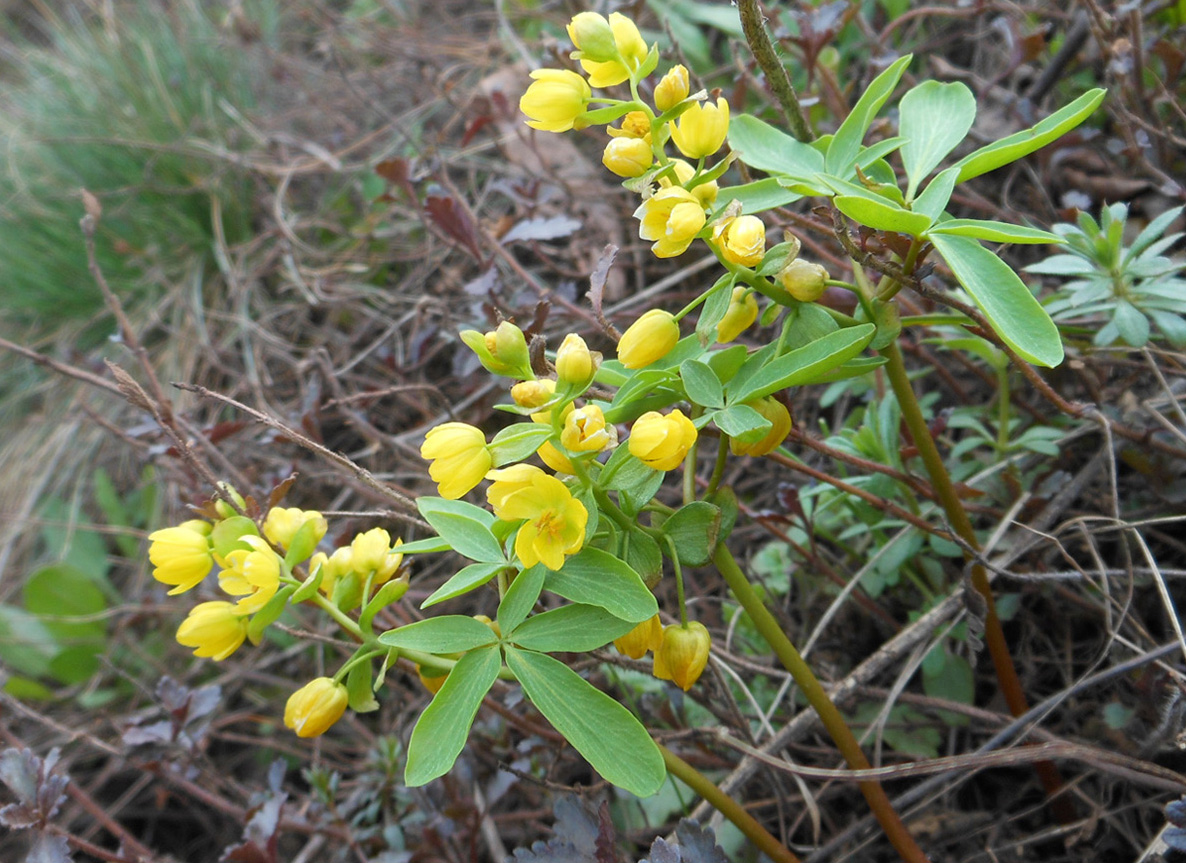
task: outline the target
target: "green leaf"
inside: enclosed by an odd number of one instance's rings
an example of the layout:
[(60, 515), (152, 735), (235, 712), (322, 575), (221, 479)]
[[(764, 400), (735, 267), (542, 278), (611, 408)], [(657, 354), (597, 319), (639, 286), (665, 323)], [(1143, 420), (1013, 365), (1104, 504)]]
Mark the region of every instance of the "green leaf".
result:
[(1150, 326), (1148, 318), (1132, 304), (1126, 301), (1118, 301), (1112, 316), (1112, 322), (1118, 329), (1121, 337), (1125, 343), (1132, 347), (1143, 347), (1148, 341), (1150, 333)]
[(494, 519), (492, 514), (469, 503), (432, 497), (422, 497), (417, 500), (417, 506), (421, 513), (437, 532), (458, 553), (465, 557), (481, 562), (505, 562), (505, 555), (502, 547), (491, 531)]
[(106, 648), (106, 622), (101, 619), (70, 619), (94, 617), (107, 609), (108, 604), (103, 592), (90, 575), (65, 562), (40, 568), (29, 576), (22, 590), (23, 604), (30, 613), (40, 616), (42, 624), (56, 646), (56, 656), (51, 659), (49, 670), (61, 683), (71, 685), (87, 681), (99, 668), (97, 655)]
[(511, 583), (500, 603), (497, 614), (499, 626), (503, 633), (511, 632), (525, 619), (535, 605), (542, 590), (548, 570), (542, 563), (532, 567), (519, 573)]
[(360, 614), (359, 625), (365, 632), (370, 632), (372, 623), (376, 614), (405, 595), (409, 587), (408, 581), (403, 578), (387, 581), (379, 589), (368, 602)]
[(534, 454), (539, 448), (552, 434), (551, 425), (532, 423), (517, 423), (505, 428), (495, 435), (489, 446), (495, 467), (521, 461)]
[(308, 559), (314, 552), (320, 540), (314, 520), (307, 520), (302, 524), (293, 537), (284, 558), (285, 565), (291, 568)]
[(640, 797), (647, 797), (659, 790), (666, 778), (666, 770), (659, 750), (642, 724), (624, 707), (612, 698), (595, 688), (564, 664), (546, 655), (509, 647), (507, 651), (507, 663), (520, 682), (527, 697), (604, 779)]
[(723, 486), (705, 498), (707, 501), (717, 507), (721, 513), (721, 522), (719, 528), (719, 537), (718, 542), (723, 541), (731, 534), (739, 513), (739, 506), (735, 492), (727, 486)]
[(325, 567), (319, 564), (309, 575), (296, 589), (291, 596), (291, 603), (298, 604), (304, 602), (310, 599), (317, 593), (323, 580)]
[[(928, 233), (935, 233), (974, 238), (994, 242), (1028, 244), (1061, 244), (1066, 241), (1056, 234), (1034, 228), (992, 220), (952, 219), (933, 226)], [(1033, 268), (1041, 265), (1025, 268), (1031, 272), (1041, 272)]]
[(622, 532), (619, 548), (619, 558), (625, 561), (640, 577), (648, 589), (653, 589), (661, 579), (663, 566), (662, 555), (657, 542), (648, 534), (638, 529)]
[(656, 601), (635, 570), (612, 554), (589, 546), (574, 556), (567, 558), (561, 570), (548, 573), (545, 588), (574, 602), (599, 606), (618, 618), (636, 623), (650, 619), (658, 610)]
[(976, 116), (976, 98), (964, 83), (942, 83), (931, 80), (917, 85), (905, 94), (899, 102), (899, 132), (907, 139), (901, 148), (900, 154), (908, 179), (906, 198), (911, 199), (921, 183), (966, 136)]
[[(941, 664), (924, 661), (923, 668), (923, 691), (929, 696), (967, 705), (974, 704), (975, 683), (973, 670), (967, 660), (961, 656), (949, 653), (941, 645), (932, 649), (931, 654), (938, 653), (944, 660)], [(966, 725), (969, 721), (967, 716), (949, 711), (942, 711), (941, 716), (948, 725)], [(928, 654), (927, 661), (932, 657)]]
[(36, 616), (16, 607), (0, 604), (0, 657), (6, 669), (30, 676), (39, 677), (49, 673), (50, 663), (54, 655), (60, 652), (60, 647), (54, 637)]
[(418, 787), (447, 773), (464, 747), (471, 727), (484, 697), (496, 680), (501, 665), (498, 648), (491, 647), (472, 651), (461, 658), (447, 676), (444, 684), (417, 721), (409, 741), (404, 782), (411, 787)]
[(824, 170), (824, 157), (818, 151), (751, 115), (742, 114), (732, 118), (729, 126), (728, 137), (729, 146), (746, 165), (773, 174), (783, 174), (809, 180), (816, 174)]
[(844, 195), (839, 195), (834, 198), (834, 205), (843, 213), (861, 224), (875, 229), (902, 233), (916, 237), (922, 235), (930, 226), (933, 220), (927, 215), (906, 210), (887, 199), (879, 200), (863, 197)]
[(599, 482), (607, 491), (625, 491), (651, 485), (656, 477), (662, 482), (663, 472), (650, 468), (629, 452), (628, 446), (619, 446), (610, 457), (600, 475)]
[(730, 404), (743, 403), (768, 395), (787, 387), (816, 382), (820, 376), (858, 355), (872, 339), (877, 328), (872, 324), (863, 324), (841, 329), (771, 361), (748, 379), (740, 390), (728, 393)]
[(735, 274), (727, 271), (706, 293), (706, 297), (697, 320), (696, 333), (702, 345), (706, 345), (714, 339), (716, 326), (721, 321), (728, 310), (731, 300), (732, 288), (736, 278)]
[(372, 712), (380, 707), (379, 702), (375, 699), (372, 684), (372, 663), (369, 659), (358, 662), (352, 666), (347, 674), (346, 684), (349, 708), (356, 713), (363, 713)]
[(721, 523), (721, 510), (707, 501), (693, 501), (677, 510), (663, 524), (661, 529), (671, 541), (669, 548), (673, 547), (682, 564), (690, 566), (700, 566), (707, 563), (716, 547)]
[(713, 421), (722, 432), (744, 443), (753, 443), (764, 437), (771, 427), (771, 422), (750, 406), (743, 404), (734, 404), (724, 410), (716, 412), (713, 416)]
[(214, 523), (211, 535), (211, 542), (214, 553), (225, 559), (230, 552), (236, 550), (251, 550), (250, 546), (239, 539), (245, 535), (255, 536), (259, 535), (258, 529), (254, 521), (244, 516), (233, 516)]
[(1084, 94), (1073, 102), (1028, 129), (1006, 137), (977, 150), (957, 162), (955, 166), (960, 168), (958, 182), (963, 182), (1015, 161), (1045, 146), (1077, 126), (1092, 114), (1107, 94), (1104, 89), (1094, 89)]
[(1014, 271), (998, 257), (973, 239), (940, 234), (931, 236), (932, 243), (948, 264), (958, 279), (984, 313), (999, 336), (1025, 360), (1046, 367), (1056, 367), (1064, 357), (1061, 340), (1056, 325)]
[(932, 180), (918, 197), (913, 200), (911, 207), (914, 212), (923, 214), (930, 218), (933, 223), (941, 216), (949, 201), (955, 185), (958, 172), (957, 168), (948, 168), (940, 173)]
[(724, 406), (723, 388), (719, 379), (708, 365), (698, 360), (688, 360), (680, 365), (680, 375), (684, 385), (685, 391), (691, 401), (706, 407), (720, 407)]
[(786, 205), (800, 199), (803, 195), (784, 186), (776, 179), (768, 178), (761, 180), (727, 188), (727, 194), (718, 199), (719, 204), (723, 199), (723, 204), (710, 216), (710, 220), (717, 218), (722, 214), (729, 203), (735, 200), (741, 204), (741, 214), (755, 214)]
[(844, 176), (848, 174), (855, 163), (865, 135), (874, 117), (892, 94), (901, 76), (912, 59), (912, 55), (905, 55), (896, 61), (874, 79), (858, 101), (847, 118), (840, 125), (828, 148), (825, 162), (828, 173)]
[(287, 585), (279, 589), (261, 609), (252, 616), (248, 623), (247, 636), (253, 645), (258, 645), (265, 629), (279, 618), (286, 608), (291, 597), (297, 588), (291, 585)]
[(454, 575), (423, 601), (420, 607), (423, 609), (463, 594), (489, 582), (501, 570), (507, 568), (505, 564), (497, 563), (475, 563), (465, 567)]
[(729, 382), (749, 356), (748, 349), (745, 345), (736, 344), (727, 348), (709, 353), (707, 363), (716, 375), (718, 379), (724, 382)]
[(637, 624), (633, 622), (621, 620), (600, 607), (582, 604), (572, 604), (536, 615), (525, 621), (515, 629), (509, 640), (523, 648), (545, 652), (587, 652), (601, 647), (632, 630)]
[(471, 617), (458, 615), (444, 615), (415, 622), (379, 635), (377, 640), (385, 646), (415, 650), (439, 655), (465, 651), (493, 644), (498, 640), (488, 625)]
[(447, 541), (440, 537), (429, 537), (429, 538), (401, 544), (398, 551), (402, 554), (434, 553), (452, 550), (452, 548)]

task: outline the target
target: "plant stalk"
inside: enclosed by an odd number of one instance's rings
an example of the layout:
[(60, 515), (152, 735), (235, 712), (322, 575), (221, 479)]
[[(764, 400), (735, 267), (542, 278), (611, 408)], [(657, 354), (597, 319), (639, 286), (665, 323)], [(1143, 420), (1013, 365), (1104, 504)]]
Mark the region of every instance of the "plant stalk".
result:
[[(896, 341), (879, 352), (887, 359), (885, 370), (900, 407), (902, 416), (927, 471), (937, 497), (956, 534), (971, 548), (978, 551), (979, 544), (969, 518), (955, 490), (949, 473), (935, 444), (908, 377), (900, 348)], [(1030, 710), (1005, 638), (986, 571), (982, 564), (971, 561), (971, 584), (985, 602), (985, 640), (994, 665), (1000, 689), (1013, 716), (1019, 716)], [(1035, 762), (1035, 769), (1051, 801), (1052, 812), (1062, 824), (1074, 821), (1076, 816), (1072, 802), (1060, 794), (1064, 784), (1060, 774), (1052, 761)]]
[[(858, 770), (870, 769), (870, 765), (853, 733), (813, 672), (783, 631), (771, 612), (767, 609), (725, 545), (720, 543), (714, 553), (713, 560), (734, 596), (749, 615), (756, 628), (772, 649), (803, 692), (850, 768)], [(908, 832), (881, 785), (874, 781), (857, 783), (888, 839), (906, 863), (928, 863), (928, 859)]]
[(809, 143), (815, 139), (785, 68), (778, 58), (766, 28), (757, 0), (738, 0), (737, 4), (745, 37), (774, 94), (795, 138), (804, 143)]
[(701, 773), (662, 744), (657, 744), (669, 773), (685, 783), (729, 820), (767, 856), (776, 863), (799, 863), (799, 858), (770, 833), (737, 802)]

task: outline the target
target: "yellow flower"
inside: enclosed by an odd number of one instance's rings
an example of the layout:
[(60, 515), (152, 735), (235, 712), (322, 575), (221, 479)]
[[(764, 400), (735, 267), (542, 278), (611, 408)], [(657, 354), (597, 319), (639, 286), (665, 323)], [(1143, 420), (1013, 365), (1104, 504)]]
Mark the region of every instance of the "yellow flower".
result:
[(397, 550), (403, 543), (403, 539), (396, 539), (394, 544), (388, 551), (382, 564), (375, 570), (372, 582), (373, 586), (379, 586), (384, 584), (392, 578), (399, 569), (403, 561), (403, 554)]
[(520, 328), (508, 321), (502, 321), (496, 329), (483, 334), (475, 330), (462, 330), (459, 335), (463, 342), (474, 351), (485, 368), (494, 374), (523, 379), (533, 378), (525, 335)]
[[(695, 174), (695, 169), (687, 162), (681, 159), (672, 159), (671, 163), (674, 167), (675, 182), (669, 177), (662, 177), (659, 181), (660, 188), (665, 188), (677, 185), (686, 187)], [(716, 181), (702, 182), (689, 190), (706, 210), (712, 207), (718, 196), (719, 187)]]
[(730, 304), (724, 316), (717, 326), (717, 343), (724, 344), (733, 341), (742, 332), (754, 323), (757, 318), (759, 310), (757, 300), (753, 292), (744, 287), (738, 286), (733, 289)]
[(653, 675), (659, 679), (672, 681), (686, 692), (697, 681), (706, 666), (710, 650), (711, 638), (706, 628), (700, 622), (688, 622), (686, 626), (670, 625), (664, 629), (660, 646), (654, 652)]
[(445, 499), (458, 499), (477, 486), (487, 471), (491, 469), (493, 461), (481, 429), (463, 423), (450, 422), (435, 427), (427, 432), (425, 441), (420, 450), (421, 456), (432, 461), (429, 470), (431, 478), (438, 483), (439, 494)]
[(352, 550), (350, 546), (336, 548), (328, 558), (324, 553), (320, 552), (313, 555), (308, 564), (310, 574), (316, 570), (319, 565), (322, 569), (322, 579), (318, 589), (327, 597), (332, 598), (334, 594), (334, 588), (338, 581), (354, 571), (352, 556)]
[(687, 69), (682, 65), (675, 65), (667, 72), (655, 87), (654, 96), (655, 106), (661, 113), (669, 110), (688, 97), (690, 88), (689, 74)]
[(667, 471), (674, 469), (680, 464), (697, 439), (697, 430), (691, 421), (678, 408), (666, 416), (654, 411), (645, 413), (637, 419), (632, 427), (629, 442), (629, 452), (652, 469)]
[(638, 369), (650, 365), (668, 354), (678, 342), (680, 335), (679, 326), (672, 314), (660, 309), (651, 309), (638, 318), (623, 334), (619, 340), (617, 350), (618, 359), (625, 368)]
[(264, 536), (273, 544), (287, 550), (297, 532), (310, 520), (314, 523), (314, 547), (323, 538), (327, 530), (327, 521), (318, 511), (307, 511), (297, 508), (286, 508), (274, 507), (268, 513), (263, 526)]
[(721, 252), (727, 261), (746, 267), (754, 267), (761, 263), (765, 253), (765, 230), (763, 222), (758, 217), (751, 215), (742, 215), (719, 224), (713, 229), (713, 239), (719, 246)]
[(771, 428), (761, 440), (748, 444), (730, 438), (730, 449), (734, 455), (743, 455), (762, 456), (771, 452), (783, 442), (792, 428), (792, 420), (786, 407), (772, 396), (745, 403), (771, 422)]
[(614, 641), (615, 646), (619, 652), (633, 659), (640, 659), (649, 651), (658, 650), (662, 643), (663, 635), (663, 629), (657, 612), (653, 617), (639, 624), (629, 632)]
[(602, 15), (592, 12), (583, 12), (575, 15), (566, 28), (573, 45), (577, 48), (577, 57), (597, 62), (607, 62), (616, 59), (618, 51), (610, 24)]
[(417, 665), (417, 674), (419, 679), (422, 684), (431, 694), (435, 696), (444, 684), (448, 676), (449, 671), (441, 672), (437, 669), (425, 669), (421, 666)]
[(565, 419), (560, 439), (563, 446), (571, 452), (600, 452), (618, 445), (616, 426), (606, 423), (602, 409), (595, 405), (587, 405), (571, 411)]
[(285, 705), (284, 724), (303, 739), (322, 735), (344, 715), (349, 700), (346, 686), (327, 677), (318, 677), (292, 694)]
[(652, 250), (658, 258), (668, 258), (680, 255), (687, 249), (706, 221), (705, 213), (698, 199), (691, 193), (681, 187), (673, 186), (661, 189), (648, 199), (635, 211), (634, 216), (640, 220), (639, 236), (643, 239), (653, 241)]
[(820, 265), (800, 259), (795, 259), (788, 263), (778, 275), (777, 279), (784, 289), (793, 297), (801, 302), (815, 302), (826, 292), (826, 281), (829, 277), (827, 270)]
[(583, 389), (591, 383), (600, 363), (600, 354), (590, 351), (582, 337), (574, 333), (569, 333), (557, 351), (555, 364), (558, 384), (563, 384), (576, 389)]
[(729, 122), (729, 108), (726, 98), (720, 97), (715, 105), (708, 103), (693, 105), (685, 111), (671, 127), (672, 140), (683, 155), (690, 159), (700, 159), (711, 155), (718, 151), (724, 143), (727, 135)]
[(524, 566), (529, 567), (541, 562), (550, 570), (559, 570), (566, 555), (575, 554), (583, 546), (588, 514), (581, 502), (574, 498), (563, 483), (539, 469), (526, 466), (529, 470), (515, 470), (511, 476), (494, 476), (512, 471), (491, 472), (494, 482), (486, 493), (496, 516), (503, 521), (528, 520), (520, 527), (515, 543), (515, 552)]
[(565, 454), (550, 441), (545, 441), (537, 450), (537, 454), (544, 463), (555, 472), (562, 474), (575, 475), (576, 470), (571, 461)]
[(652, 167), (654, 157), (650, 142), (642, 138), (614, 137), (605, 147), (602, 158), (603, 165), (617, 176), (631, 178), (640, 176)]
[(351, 543), (351, 553), (352, 569), (364, 577), (371, 572), (382, 569), (386, 565), (388, 554), (391, 549), (391, 541), (390, 534), (383, 528), (374, 528), (355, 536)]
[(623, 117), (621, 127), (617, 128), (608, 125), (606, 131), (612, 137), (624, 137), (644, 139), (650, 144), (651, 134), (651, 121), (647, 114), (641, 111), (633, 111), (628, 113)]
[(530, 118), (526, 124), (541, 131), (564, 132), (573, 129), (578, 123), (592, 94), (589, 84), (578, 74), (569, 70), (541, 69), (530, 73), (534, 80), (519, 101), (520, 111)]
[(236, 549), (226, 555), (226, 567), (219, 573), (219, 586), (227, 594), (244, 597), (237, 602), (238, 613), (246, 615), (259, 611), (278, 591), (281, 559), (263, 539), (257, 536), (245, 535), (239, 540), (249, 545), (252, 550)]
[[(627, 80), (632, 72), (638, 69), (646, 58), (648, 51), (647, 46), (634, 22), (621, 13), (610, 13), (608, 21), (613, 36), (618, 58), (602, 62), (583, 56), (579, 58), (581, 65), (589, 76), (589, 84), (593, 87), (600, 88), (612, 86)], [(578, 48), (583, 47), (573, 38)]]
[(149, 558), (154, 567), (153, 576), (157, 581), (174, 586), (168, 593), (174, 595), (188, 591), (201, 582), (213, 567), (213, 555), (209, 536), (212, 525), (200, 520), (189, 520), (178, 526), (159, 530), (150, 534)]
[(211, 601), (194, 606), (177, 630), (176, 639), (184, 647), (195, 648), (194, 655), (198, 657), (209, 657), (219, 662), (234, 653), (246, 638), (248, 621), (232, 603), (224, 601)]

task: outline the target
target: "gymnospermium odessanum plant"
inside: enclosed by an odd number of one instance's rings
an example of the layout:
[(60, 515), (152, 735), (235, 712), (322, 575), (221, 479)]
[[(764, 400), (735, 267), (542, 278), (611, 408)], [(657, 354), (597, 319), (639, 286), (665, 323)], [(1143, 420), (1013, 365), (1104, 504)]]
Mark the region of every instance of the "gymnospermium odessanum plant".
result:
[(1118, 203), (1102, 208), (1099, 223), (1084, 211), (1079, 214), (1077, 224), (1061, 223), (1053, 226), (1053, 231), (1065, 239), (1067, 253), (1054, 255), (1024, 269), (1030, 273), (1070, 278), (1045, 303), (1046, 311), (1057, 321), (1067, 323), (1103, 318), (1107, 320), (1095, 333), (1091, 342), (1098, 347), (1108, 347), (1120, 340), (1134, 348), (1144, 347), (1150, 339), (1152, 323), (1175, 349), (1186, 349), (1186, 280), (1179, 277), (1186, 264), (1163, 255), (1182, 237), (1182, 233), (1162, 236), (1184, 209), (1180, 206), (1157, 216), (1142, 229), (1130, 246), (1123, 245), (1128, 206)]
[[(412, 730), (405, 780), (419, 786), (451, 770), (484, 696), (497, 679), (518, 680), (528, 698), (605, 779), (640, 796), (653, 795), (678, 764), (632, 713), (549, 654), (589, 652), (613, 642), (632, 656), (654, 652), (656, 674), (689, 689), (706, 665), (710, 648), (707, 629), (687, 618), (681, 567), (712, 563), (813, 706), (851, 767), (868, 767), (860, 747), (814, 675), (764, 606), (724, 543), (738, 514), (735, 497), (719, 483), (730, 455), (763, 456), (780, 446), (791, 420), (776, 394), (791, 387), (841, 380), (885, 366), (899, 401), (914, 402), (894, 342), (902, 326), (892, 299), (929, 250), (940, 254), (1002, 341), (1023, 359), (1049, 368), (1063, 359), (1059, 332), (1018, 276), (980, 242), (1060, 243), (1056, 234), (1001, 222), (951, 218), (945, 211), (954, 186), (1037, 151), (1086, 119), (1103, 98), (1101, 89), (1087, 93), (1031, 128), (976, 150), (925, 181), (968, 133), (976, 112), (975, 98), (964, 84), (924, 81), (898, 101), (900, 136), (863, 145), (871, 121), (890, 98), (912, 57), (903, 56), (875, 78), (835, 133), (805, 144), (751, 115), (730, 116), (726, 99), (690, 92), (686, 70), (674, 66), (642, 97), (660, 56), (625, 16), (581, 13), (568, 28), (586, 76), (570, 70), (538, 70), (520, 105), (533, 127), (554, 133), (606, 124), (610, 138), (602, 161), (639, 197), (640, 234), (660, 257), (675, 257), (701, 241), (717, 256), (725, 272), (713, 286), (676, 313), (651, 308), (621, 336), (616, 360), (604, 360), (571, 333), (554, 354), (554, 375), (536, 376), (522, 332), (510, 322), (489, 333), (461, 334), (490, 372), (517, 380), (505, 410), (527, 417), (487, 440), (482, 430), (456, 422), (430, 429), (422, 451), (442, 497), (420, 497), (417, 508), (439, 536), (392, 547), (387, 535), (361, 534), (340, 561), (309, 558), (325, 528), (318, 514), (284, 511), (285, 536), (262, 537), (252, 520), (227, 512), (183, 538), (203, 563), (218, 554), (224, 588), (248, 600), (211, 609), (208, 629), (193, 624), (181, 635), (202, 654), (221, 659), (228, 644), (257, 639), (289, 602), (316, 602), (361, 644), (333, 677), (317, 679), (290, 698), (285, 721), (306, 736), (327, 730), (346, 708), (372, 710), (386, 670), (398, 655), (415, 661), (435, 696)], [(854, 223), (908, 240), (898, 271), (874, 284), (854, 260), (855, 285), (830, 280), (820, 266), (800, 260), (793, 236), (767, 250), (761, 213), (804, 197), (826, 198)], [(376, 635), (373, 615), (407, 590), (393, 557), (449, 551), (472, 561), (421, 604), (426, 609), (493, 582), (500, 596), (496, 621), (443, 614)], [(859, 787), (904, 860), (924, 859), (875, 781)], [(653, 589), (668, 565), (675, 576), (678, 623), (661, 627)], [(852, 289), (860, 303), (854, 318), (817, 304), (826, 283)], [(766, 325), (782, 320), (777, 339), (757, 349), (730, 343), (760, 317)], [(683, 505), (673, 509), (655, 498), (668, 472), (682, 470)], [(745, 185), (719, 186), (735, 158), (769, 177)], [(697, 466), (709, 427), (715, 428), (716, 450), (704, 490), (697, 484)], [(459, 499), (488, 479), (488, 509)], [(545, 589), (569, 602), (544, 613), (534, 609)], [(681, 335), (681, 320), (698, 308), (694, 333)], [(624, 100), (593, 91), (620, 85), (630, 89)], [(896, 151), (905, 173), (904, 189), (887, 157)], [(629, 438), (618, 446), (618, 424), (630, 425)], [(523, 461), (537, 454), (554, 474)], [(794, 856), (774, 843), (778, 860)], [(349, 589), (325, 588), (351, 578)]]

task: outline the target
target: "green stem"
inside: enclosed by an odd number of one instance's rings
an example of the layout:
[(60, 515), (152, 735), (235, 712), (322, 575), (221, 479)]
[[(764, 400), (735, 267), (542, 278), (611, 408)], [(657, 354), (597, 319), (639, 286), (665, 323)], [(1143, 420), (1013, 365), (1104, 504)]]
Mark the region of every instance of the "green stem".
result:
[(347, 675), (351, 668), (365, 661), (369, 661), (375, 657), (386, 652), (387, 648), (360, 648), (335, 674), (332, 679), (336, 682), (341, 682)]
[(359, 641), (364, 643), (368, 641), (358, 624), (339, 609), (334, 603), (318, 592), (311, 599), (324, 610), (345, 630)]
[[(851, 769), (860, 770), (869, 769), (869, 763), (853, 733), (819, 681), (762, 601), (726, 546), (722, 542), (714, 553), (713, 560), (735, 597), (747, 613), (759, 633), (766, 641), (800, 688)], [(880, 784), (873, 781), (862, 781), (858, 786), (890, 842), (906, 863), (927, 863), (928, 859), (908, 832)]]
[(744, 34), (749, 45), (770, 86), (776, 97), (795, 138), (804, 143), (810, 143), (814, 136), (785, 68), (779, 59), (764, 24), (757, 0), (739, 0), (738, 7)]
[(776, 863), (799, 863), (799, 858), (772, 835), (736, 801), (695, 768), (661, 744), (657, 744), (669, 773), (686, 784), (730, 821), (762, 852)]
[(677, 598), (681, 622), (681, 626), (686, 629), (688, 622), (686, 607), (686, 598), (684, 580), (676, 546), (674, 540), (668, 535), (664, 535), (669, 554), (672, 561), (676, 578)]
[(727, 464), (727, 458), (729, 450), (729, 437), (722, 432), (720, 437), (717, 458), (706, 491), (706, 496), (711, 495), (716, 491), (723, 477), (723, 474)]

